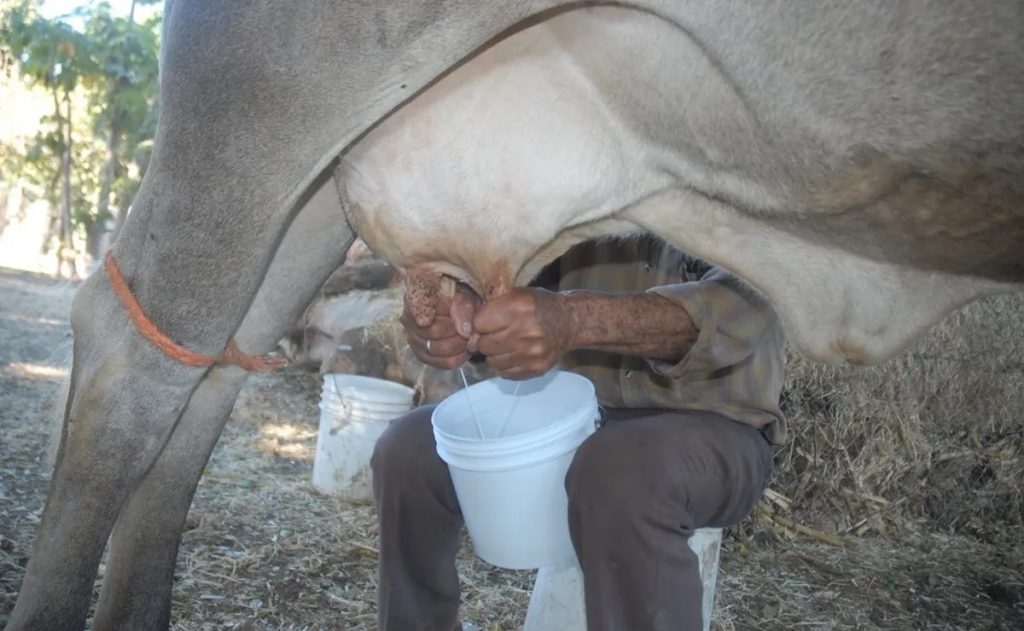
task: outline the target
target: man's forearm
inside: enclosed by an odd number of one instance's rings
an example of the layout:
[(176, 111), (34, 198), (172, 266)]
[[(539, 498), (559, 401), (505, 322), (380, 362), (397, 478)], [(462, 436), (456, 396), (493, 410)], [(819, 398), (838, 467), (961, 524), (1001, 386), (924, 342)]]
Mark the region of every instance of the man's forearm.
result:
[(613, 294), (584, 291), (571, 291), (560, 294), (573, 321), (574, 334), (571, 346), (575, 349), (591, 349), (674, 362), (682, 359), (697, 340), (699, 332), (690, 316), (682, 307), (655, 293)]

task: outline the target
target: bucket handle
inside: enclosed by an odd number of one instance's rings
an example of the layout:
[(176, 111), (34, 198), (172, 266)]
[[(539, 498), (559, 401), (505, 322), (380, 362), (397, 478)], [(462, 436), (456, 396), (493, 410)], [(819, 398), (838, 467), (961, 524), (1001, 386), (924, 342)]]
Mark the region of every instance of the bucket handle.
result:
[(340, 430), (351, 423), (352, 406), (349, 400), (346, 399), (339, 396), (339, 399), (342, 410), (342, 415), (336, 417), (333, 427), (336, 430)]
[(342, 393), (337, 384), (337, 373), (333, 373), (331, 377), (334, 386), (335, 394), (342, 408), (342, 415), (336, 416), (331, 430), (338, 431), (342, 429), (347, 425), (350, 424), (350, 420), (352, 411), (352, 404)]

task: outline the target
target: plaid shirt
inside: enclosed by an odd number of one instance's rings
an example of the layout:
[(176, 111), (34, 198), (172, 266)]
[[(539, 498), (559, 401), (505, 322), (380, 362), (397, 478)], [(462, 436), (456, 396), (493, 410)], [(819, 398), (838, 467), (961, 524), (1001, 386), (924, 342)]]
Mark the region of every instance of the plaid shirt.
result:
[(677, 364), (590, 350), (572, 352), (563, 359), (562, 367), (588, 377), (594, 383), (600, 403), (611, 408), (697, 409), (713, 411), (740, 422), (763, 428), (768, 439), (777, 444), (785, 438), (785, 419), (778, 405), (784, 378), (784, 336), (780, 322), (766, 300), (736, 277), (691, 257), (651, 237), (634, 237), (597, 244), (590, 242), (576, 246), (557, 262), (559, 290), (584, 289), (614, 293), (651, 291), (683, 307), (699, 330), (697, 342)]

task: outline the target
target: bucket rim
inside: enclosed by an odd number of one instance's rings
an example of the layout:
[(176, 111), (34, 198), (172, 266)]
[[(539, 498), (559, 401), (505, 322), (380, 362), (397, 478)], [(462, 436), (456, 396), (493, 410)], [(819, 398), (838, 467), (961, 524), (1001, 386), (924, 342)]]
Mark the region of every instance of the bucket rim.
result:
[(333, 391), (340, 394), (348, 390), (359, 391), (364, 388), (374, 388), (390, 393), (394, 392), (396, 397), (414, 396), (415, 390), (407, 385), (390, 380), (349, 373), (324, 373), (322, 383), (322, 389), (326, 391)]
[[(445, 463), (447, 467), (456, 469), (470, 474), (481, 473), (502, 473), (542, 465), (556, 459), (563, 457), (577, 449), (578, 445), (573, 446), (558, 450), (552, 449), (548, 452), (544, 453), (543, 456), (532, 459), (527, 462), (513, 462), (498, 464), (492, 462), (492, 466), (473, 468), (467, 466), (463, 463), (451, 464), (440, 452), (440, 447), (438, 450), (438, 455)], [(517, 454), (508, 454), (509, 458)], [(500, 459), (491, 459), (497, 461)], [(528, 451), (536, 451), (532, 449)]]
[[(437, 405), (431, 413), (431, 424), (434, 431), (444, 437), (447, 442), (476, 445), (481, 447), (498, 442), (512, 445), (518, 442), (533, 442), (537, 440), (545, 441), (553, 431), (558, 437), (563, 432), (571, 432), (573, 427), (582, 421), (582, 415), (594, 420), (598, 417), (600, 408), (593, 383), (588, 378), (569, 371), (555, 370), (534, 379), (562, 379), (586, 389), (586, 401), (583, 406), (548, 425), (523, 433), (511, 436), (479, 437), (457, 436), (439, 426), (438, 419), (459, 406), (473, 410), (472, 397), (467, 393), (475, 389), (482, 390), (489, 390), (515, 381), (497, 377), (476, 383), (451, 395)], [(484, 413), (484, 409), (477, 407), (477, 413)]]
[(328, 391), (321, 393), (321, 396), (330, 397), (337, 397), (371, 403), (384, 404), (404, 404), (414, 399), (412, 394), (391, 398), (383, 398), (379, 397), (375, 398), (361, 395), (356, 391), (348, 390), (347, 391), (337, 392)]
[(457, 446), (469, 446), (473, 449), (492, 449), (501, 445), (509, 449), (516, 448), (521, 444), (530, 445), (537, 443), (544, 443), (572, 433), (580, 426), (588, 422), (596, 421), (598, 417), (598, 406), (594, 404), (562, 418), (557, 422), (532, 431), (511, 436), (500, 436), (479, 438), (458, 436), (445, 431), (433, 425), (434, 434), (442, 438), (446, 444)]
[(558, 437), (562, 439), (569, 437), (572, 441), (543, 445), (531, 444), (497, 454), (491, 453), (464, 453), (441, 442), (436, 443), (435, 450), (446, 465), (470, 473), (497, 473), (534, 467), (574, 452), (595, 430), (584, 426), (576, 426), (575, 435), (568, 434)]
[(352, 421), (389, 421), (398, 417), (402, 414), (391, 414), (389, 411), (381, 414), (367, 414), (347, 412), (343, 410), (336, 410), (328, 408), (321, 408), (321, 412), (326, 413), (327, 415), (338, 419)]
[(355, 410), (356, 409), (370, 411), (405, 411), (411, 409), (411, 404), (376, 404), (359, 401), (354, 401), (350, 399), (330, 398), (321, 398), (320, 403), (323, 406), (342, 407)]

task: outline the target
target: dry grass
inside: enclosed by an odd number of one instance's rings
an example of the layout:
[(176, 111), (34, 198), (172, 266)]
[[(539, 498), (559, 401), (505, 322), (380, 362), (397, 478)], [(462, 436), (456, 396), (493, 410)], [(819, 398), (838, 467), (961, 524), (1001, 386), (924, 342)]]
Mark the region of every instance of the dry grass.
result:
[(777, 459), (778, 478), (773, 487), (793, 502), (792, 513), (831, 532), (896, 534), (907, 520), (923, 519), (929, 528), (984, 534), (1024, 524), (1024, 300), (1024, 295), (998, 297), (975, 303), (948, 318), (909, 351), (883, 365), (869, 368), (815, 365), (797, 357), (790, 357), (784, 408), (791, 421), (792, 435)]
[(1009, 631), (1024, 628), (1024, 612), (1021, 551), (1015, 546), (1023, 531), (1019, 528), (1004, 534), (999, 545), (987, 544), (970, 537), (936, 534), (909, 534), (897, 540), (881, 537), (845, 537), (841, 548), (815, 542), (769, 543), (727, 542), (722, 563), (715, 622), (719, 631), (783, 629), (874, 629), (897, 630), (920, 629)]

